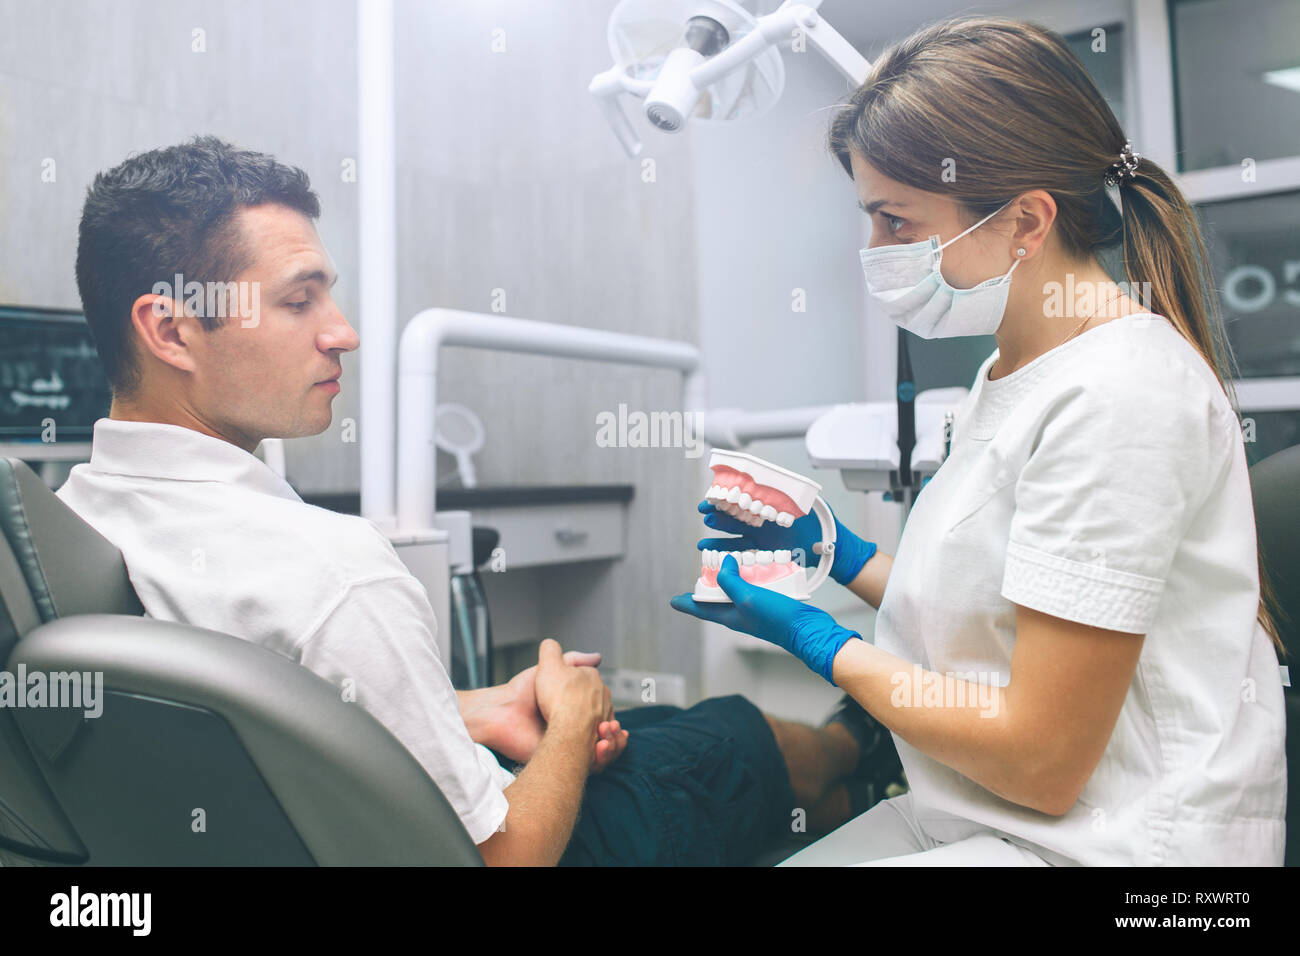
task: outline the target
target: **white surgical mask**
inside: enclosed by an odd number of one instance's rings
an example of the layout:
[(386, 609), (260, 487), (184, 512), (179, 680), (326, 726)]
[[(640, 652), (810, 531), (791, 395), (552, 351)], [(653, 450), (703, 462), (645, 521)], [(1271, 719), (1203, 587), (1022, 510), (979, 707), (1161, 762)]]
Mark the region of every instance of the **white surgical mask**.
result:
[(940, 268), (942, 250), (967, 235), (1006, 208), (1009, 202), (946, 243), (940, 244), (937, 234), (921, 242), (862, 249), (860, 253), (869, 297), (902, 328), (924, 338), (935, 338), (991, 334), (1000, 326), (1006, 308), (1011, 274), (1020, 261), (1014, 261), (1006, 274), (986, 280), (969, 289), (955, 289), (943, 278)]

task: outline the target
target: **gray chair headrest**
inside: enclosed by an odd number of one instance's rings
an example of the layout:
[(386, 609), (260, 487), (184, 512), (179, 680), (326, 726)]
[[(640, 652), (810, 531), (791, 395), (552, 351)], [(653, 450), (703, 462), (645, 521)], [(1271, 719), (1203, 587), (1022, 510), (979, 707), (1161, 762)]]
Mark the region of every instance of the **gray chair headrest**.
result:
[[(66, 616), (90, 613), (141, 615), (145, 612), (131, 585), (120, 552), (57, 497), (25, 463), (18, 459), (0, 459), (0, 531), (4, 544), (0, 549), (0, 630), (0, 662), (6, 659), (14, 640), (36, 626)], [(5, 629), (15, 632), (6, 639)]]

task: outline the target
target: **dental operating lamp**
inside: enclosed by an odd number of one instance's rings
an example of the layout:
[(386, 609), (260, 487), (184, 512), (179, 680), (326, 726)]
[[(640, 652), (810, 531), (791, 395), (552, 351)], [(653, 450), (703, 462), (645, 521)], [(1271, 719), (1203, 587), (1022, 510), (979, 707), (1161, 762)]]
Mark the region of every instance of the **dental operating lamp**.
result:
[[(758, 18), (732, 0), (622, 0), (611, 14), (607, 34), (614, 65), (594, 77), (588, 86), (629, 158), (638, 156), (643, 148), (619, 98), (639, 99), (646, 121), (664, 133), (680, 132), (689, 121), (720, 122), (757, 118), (771, 108), (783, 92), (785, 75), (779, 48), (818, 50), (855, 88), (865, 82), (871, 66), (818, 12), (822, 0), (787, 1), (771, 13)], [(803, 435), (814, 466), (839, 469), (848, 488), (865, 491), (881, 490), (908, 509), (926, 476), (940, 467), (950, 441), (953, 415), (965, 389), (944, 389), (917, 396), (905, 332), (898, 330), (898, 366), (895, 402), (837, 406), (829, 410), (795, 409), (783, 414), (790, 437)], [(748, 417), (736, 409), (714, 414), (714, 424), (722, 428)], [(735, 430), (733, 448), (745, 444), (742, 436)]]
[(624, 95), (642, 99), (645, 118), (663, 132), (679, 132), (689, 120), (729, 121), (760, 116), (778, 100), (784, 87), (784, 65), (777, 48), (785, 44), (801, 50), (811, 46), (827, 58), (855, 88), (866, 80), (871, 65), (816, 12), (823, 0), (788, 1), (771, 14), (757, 18), (732, 0), (622, 0), (610, 16), (608, 38), (615, 65), (594, 77), (589, 87), (630, 158), (639, 154), (642, 145), (617, 99)]

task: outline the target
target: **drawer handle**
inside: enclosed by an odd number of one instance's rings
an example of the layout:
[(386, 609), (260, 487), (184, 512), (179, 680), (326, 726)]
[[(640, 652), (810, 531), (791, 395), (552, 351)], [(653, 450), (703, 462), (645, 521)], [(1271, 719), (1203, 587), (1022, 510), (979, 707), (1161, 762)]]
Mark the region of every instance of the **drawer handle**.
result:
[(583, 543), (589, 536), (589, 531), (569, 528), (561, 528), (555, 530), (555, 536), (561, 545), (575, 545)]

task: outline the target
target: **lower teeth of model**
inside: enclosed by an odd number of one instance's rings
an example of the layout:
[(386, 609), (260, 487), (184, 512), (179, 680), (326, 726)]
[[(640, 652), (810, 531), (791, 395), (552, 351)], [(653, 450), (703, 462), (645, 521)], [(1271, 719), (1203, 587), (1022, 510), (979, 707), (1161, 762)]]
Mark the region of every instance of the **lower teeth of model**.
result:
[(742, 552), (711, 550), (705, 550), (703, 554), (704, 566), (710, 568), (720, 568), (727, 554), (734, 555), (739, 566), (761, 566), (775, 564), (789, 564), (792, 560), (792, 550), (760, 551), (751, 550)]

